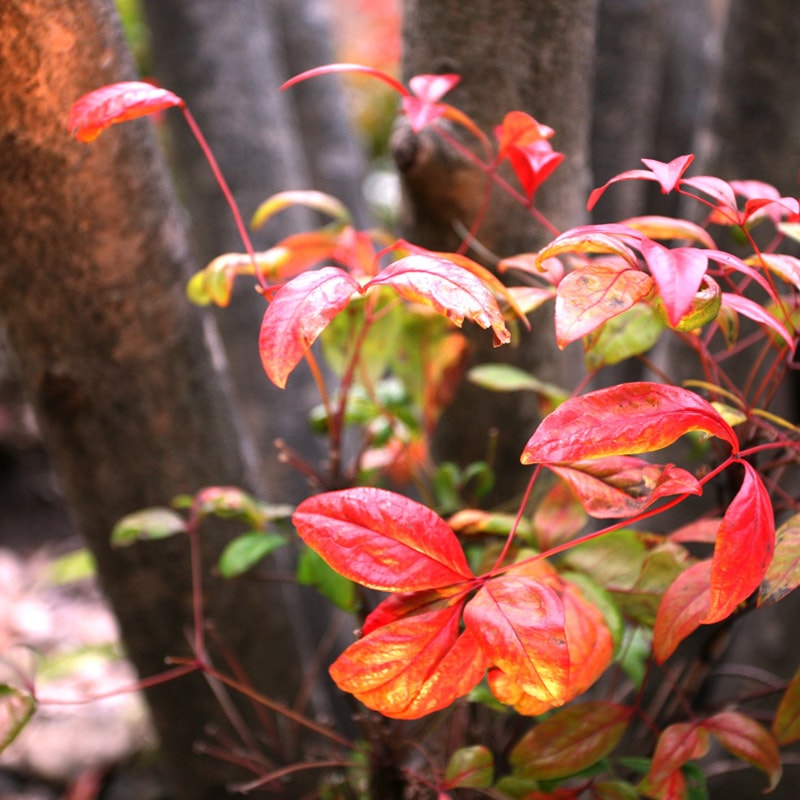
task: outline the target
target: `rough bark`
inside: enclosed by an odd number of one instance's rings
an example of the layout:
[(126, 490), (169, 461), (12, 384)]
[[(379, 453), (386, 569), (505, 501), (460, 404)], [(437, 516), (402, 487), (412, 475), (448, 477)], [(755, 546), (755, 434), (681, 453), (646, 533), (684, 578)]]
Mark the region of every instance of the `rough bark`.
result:
[[(537, 196), (537, 207), (561, 230), (584, 221), (589, 182), (590, 104), (596, 6), (595, 0), (575, 2), (512, 0), (490, 4), (472, 4), (467, 14), (458, 0), (405, 0), (403, 7), (403, 72), (406, 79), (416, 74), (453, 72), (462, 75), (462, 83), (444, 99), (467, 113), (488, 134), (510, 110), (523, 110), (557, 130), (552, 145), (568, 156)], [(404, 125), (395, 134), (392, 149), (402, 175), (406, 199), (406, 235), (418, 243), (437, 250), (457, 249), (464, 229), (469, 229), (485, 198), (485, 176), (426, 131), (416, 138)], [(440, 425), (440, 450), (448, 457), (465, 463), (486, 456), (488, 432), (498, 430), (498, 499), (511, 497), (528, 477), (517, 463), (524, 443), (538, 421), (535, 398), (517, 395), (490, 397), (466, 385)], [(517, 348), (492, 352), (487, 336), (475, 338), (473, 362), (510, 359), (546, 380), (570, 384), (581, 356), (559, 357), (551, 334), (552, 320), (534, 317), (535, 334)], [(534, 223), (528, 213), (501, 192), (494, 191), (486, 218), (476, 233), (481, 243), (499, 257), (534, 250), (551, 236)]]
[[(176, 538), (115, 551), (109, 547), (109, 531), (121, 515), (209, 484), (253, 485), (253, 470), (224, 386), (213, 326), (186, 303), (182, 290), (191, 266), (181, 211), (167, 182), (150, 121), (115, 127), (90, 146), (71, 140), (66, 129), (67, 109), (81, 94), (100, 85), (134, 77), (111, 3), (104, 0), (11, 0), (0, 8), (0, 63), (4, 77), (0, 99), (0, 314), (47, 445), (79, 528), (96, 559), (103, 586), (118, 617), (127, 652), (143, 676), (163, 670), (165, 655), (187, 655), (186, 634), (191, 618), (186, 542)], [(285, 597), (273, 584), (211, 582), (207, 587), (208, 613), (246, 668), (258, 664), (254, 678), (261, 687), (283, 687), (286, 697), (300, 677)], [(190, 753), (206, 722), (219, 720), (219, 707), (200, 677), (181, 680), (147, 692), (177, 797), (195, 800), (222, 797), (229, 769)], [(208, 572), (223, 542), (221, 531), (211, 528), (205, 538), (205, 568)]]

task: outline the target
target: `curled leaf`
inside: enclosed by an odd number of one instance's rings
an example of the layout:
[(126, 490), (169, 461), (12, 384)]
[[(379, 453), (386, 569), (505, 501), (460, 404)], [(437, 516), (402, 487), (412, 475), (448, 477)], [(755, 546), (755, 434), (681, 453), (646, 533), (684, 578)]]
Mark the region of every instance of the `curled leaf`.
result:
[(138, 118), (174, 106), (184, 107), (184, 102), (181, 98), (169, 91), (145, 82), (131, 81), (116, 83), (101, 87), (79, 98), (73, 105), (69, 113), (68, 126), (72, 135), (82, 142), (91, 142), (104, 130), (114, 124)]

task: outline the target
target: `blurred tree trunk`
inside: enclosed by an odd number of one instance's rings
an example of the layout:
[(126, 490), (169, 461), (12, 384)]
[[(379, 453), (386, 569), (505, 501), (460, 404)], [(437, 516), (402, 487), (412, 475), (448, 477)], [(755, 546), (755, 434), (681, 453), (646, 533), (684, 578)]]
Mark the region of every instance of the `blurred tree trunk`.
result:
[[(43, 435), (80, 530), (96, 558), (102, 584), (119, 619), (126, 650), (143, 677), (162, 671), (166, 655), (186, 655), (191, 612), (186, 542), (181, 537), (112, 551), (108, 545), (111, 527), (123, 514), (214, 483), (257, 487), (256, 469), (230, 405), (214, 326), (186, 303), (183, 287), (192, 265), (181, 213), (166, 177), (149, 121), (115, 127), (90, 147), (72, 140), (65, 127), (69, 106), (83, 93), (104, 84), (135, 76), (109, 0), (12, 0), (0, 6), (0, 63), (4, 75), (0, 98), (0, 314)], [(285, 700), (292, 699), (303, 674), (290, 622), (303, 615), (278, 584), (210, 580), (206, 587), (209, 618), (259, 687)], [(197, 675), (147, 692), (176, 796), (188, 800), (219, 798), (232, 771), (221, 763), (191, 753), (207, 722), (225, 725), (217, 702)], [(212, 525), (204, 535), (204, 569), (210, 572), (226, 536)]]
[[(458, 73), (463, 81), (444, 99), (469, 115), (489, 136), (509, 110), (523, 110), (556, 130), (554, 148), (567, 154), (564, 162), (537, 195), (537, 207), (559, 230), (585, 222), (585, 202), (590, 188), (589, 153), (596, 0), (505, 0), (471, 5), (467, 14), (458, 0), (403, 0), (404, 74), (406, 80), (417, 73)], [(483, 174), (430, 132), (415, 137), (406, 124), (394, 132), (393, 152), (403, 179), (406, 200), (406, 235), (411, 240), (436, 250), (456, 250), (482, 206), (487, 186)], [(519, 466), (519, 456), (538, 419), (537, 401), (528, 394), (488, 395), (467, 384), (438, 427), (442, 454), (463, 463), (485, 458), (490, 431), (498, 431), (496, 499), (508, 499), (522, 488), (529, 474)], [(570, 368), (570, 360), (558, 356), (551, 325), (534, 315), (534, 336), (524, 337), (519, 347), (493, 351), (485, 334), (474, 337), (473, 362), (510, 359), (542, 379), (562, 384), (573, 383), (577, 369)], [(477, 231), (477, 239), (498, 257), (536, 249), (552, 236), (511, 199), (495, 189), (488, 213)], [(582, 358), (577, 351), (571, 360), (571, 367), (578, 368)]]
[[(294, 73), (332, 59), (330, 34), (317, 0), (303, 0), (285, 5), (268, 0), (240, 0), (232, 5), (211, 0), (143, 0), (152, 40), (152, 57), (157, 80), (185, 99), (212, 147), (246, 221), (262, 201), (274, 193), (290, 189), (316, 189), (340, 196), (363, 222), (365, 215), (359, 187), (366, 168), (347, 127), (341, 96), (330, 83), (313, 82), (283, 94), (278, 87)], [(314, 461), (323, 457), (317, 443), (311, 440), (304, 412), (318, 401), (312, 380), (301, 364), (285, 392), (273, 386), (263, 373), (256, 344), (264, 305), (249, 281), (241, 280), (231, 305), (216, 315), (229, 357), (235, 389), (263, 458), (272, 498), (297, 502), (308, 492), (304, 478), (277, 460), (273, 442), (279, 435)], [(221, 253), (244, 250), (229, 210), (200, 151), (181, 119), (174, 119), (170, 129), (175, 170), (191, 222), (192, 238), (199, 260), (204, 264)], [(252, 236), (257, 249), (266, 249), (285, 235), (316, 225), (314, 216), (299, 208), (283, 212)]]

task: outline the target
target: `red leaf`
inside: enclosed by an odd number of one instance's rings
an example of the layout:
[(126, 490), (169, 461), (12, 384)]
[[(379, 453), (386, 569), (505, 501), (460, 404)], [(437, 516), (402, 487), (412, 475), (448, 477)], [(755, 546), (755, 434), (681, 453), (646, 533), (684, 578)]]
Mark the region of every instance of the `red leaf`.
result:
[(762, 770), (769, 777), (769, 785), (765, 792), (771, 791), (778, 785), (782, 772), (781, 758), (776, 740), (764, 727), (750, 717), (735, 711), (724, 711), (703, 721), (700, 726), (709, 732), (728, 752)]
[(569, 676), (570, 658), (566, 640), (564, 603), (556, 591), (539, 581), (529, 577), (503, 576), (486, 582), (464, 609), (464, 619), (490, 664), (500, 668), (516, 686), (551, 707), (562, 705), (565, 699)]
[(530, 115), (520, 111), (512, 111), (507, 113), (501, 126), (495, 127), (495, 136), (498, 142), (498, 162), (506, 157), (509, 146), (519, 146), (523, 147), (539, 140), (551, 138), (555, 132), (552, 128), (540, 123)]
[(671, 585), (665, 593), (659, 606), (653, 632), (653, 651), (658, 663), (663, 663), (675, 650), (680, 643), (703, 623), (710, 607), (710, 587), (711, 560), (703, 560), (686, 569)]
[(459, 83), (462, 78), (456, 74), (422, 74), (412, 77), (409, 81), (409, 86), (414, 95), (422, 101), (426, 103), (436, 103)]
[(763, 608), (780, 600), (800, 585), (800, 514), (796, 514), (780, 526), (776, 533), (775, 551), (763, 579), (759, 592), (758, 605)]
[(443, 607), (402, 618), (374, 630), (350, 646), (330, 667), (330, 673), (339, 688), (354, 695), (365, 705), (389, 717), (400, 719), (415, 719), (446, 707), (472, 689), (480, 681), (487, 664), (470, 631), (466, 630), (459, 636), (459, 626), (463, 601), (448, 602)]
[(565, 158), (564, 154), (553, 150), (549, 142), (543, 138), (525, 145), (511, 145), (507, 150), (507, 156), (529, 202), (531, 202), (537, 190), (550, 176)]
[(681, 387), (645, 382), (618, 385), (569, 399), (544, 419), (525, 447), (521, 460), (526, 464), (540, 463), (569, 465), (573, 461), (654, 451), (665, 447), (690, 431), (703, 431), (729, 442), (734, 452), (738, 452), (738, 441), (732, 428), (712, 406), (698, 395)]
[(599, 264), (573, 270), (566, 275), (558, 285), (555, 309), (555, 325), (557, 345), (561, 348), (593, 331), (609, 320), (621, 314), (648, 295), (653, 285), (653, 279), (643, 271), (604, 264)]
[(665, 307), (670, 324), (675, 327), (688, 311), (699, 289), (708, 267), (708, 256), (706, 252), (691, 247), (670, 249), (648, 239), (643, 239), (641, 243), (641, 251), (656, 282)]
[(722, 294), (722, 305), (770, 328), (782, 338), (794, 352), (795, 346), (794, 339), (785, 326), (762, 306), (743, 296), (727, 292)]
[(494, 333), (496, 343), (508, 343), (511, 338), (496, 300), (483, 281), (468, 270), (445, 259), (431, 256), (411, 255), (394, 262), (379, 273), (377, 277), (366, 285), (365, 290), (376, 285), (390, 286), (401, 296), (408, 300), (430, 306), (460, 327), (467, 317), (485, 329), (491, 327)]
[(556, 780), (587, 769), (609, 754), (614, 749), (625, 730), (632, 715), (631, 708), (607, 702), (586, 702), (555, 712), (545, 720), (539, 723), (520, 740), (510, 753), (510, 761), (516, 776), (538, 780)]
[(632, 516), (640, 512), (662, 497), (679, 494), (702, 495), (702, 489), (696, 478), (688, 472), (673, 465), (655, 465), (635, 457), (619, 456), (592, 460), (574, 462), (568, 467), (550, 467), (554, 472), (567, 482), (587, 513), (596, 518), (616, 518)]
[(647, 797), (658, 796), (659, 787), (664, 784), (668, 784), (672, 775), (682, 767), (689, 760), (700, 758), (709, 751), (709, 734), (695, 723), (675, 723), (662, 731), (656, 746), (650, 770), (645, 780), (650, 789), (646, 790)]
[(259, 347), (263, 367), (270, 380), (278, 386), (284, 388), (289, 375), (319, 335), (337, 314), (348, 305), (352, 297), (359, 289), (358, 283), (344, 270), (333, 267), (326, 267), (319, 270), (300, 274), (279, 290), (265, 312), (260, 332)]
[(660, 184), (662, 193), (667, 194), (675, 188), (694, 159), (694, 155), (685, 155), (666, 163), (650, 159), (642, 159), (642, 163), (649, 167), (649, 171), (640, 169), (623, 172), (612, 178), (602, 186), (592, 191), (587, 204), (587, 209), (591, 211), (598, 201), (600, 197), (611, 184), (625, 180), (636, 179), (654, 181)]
[(68, 126), (70, 131), (79, 141), (88, 142), (92, 141), (104, 130), (113, 124), (138, 118), (174, 106), (184, 107), (184, 101), (173, 93), (144, 82), (133, 81), (110, 84), (88, 93), (77, 100), (73, 105), (69, 113)]
[(292, 518), (301, 538), (340, 574), (365, 586), (385, 591), (407, 592), (439, 588), (463, 582), (474, 578), (455, 535), (445, 521), (428, 508), (399, 494), (371, 487), (360, 487), (313, 496), (301, 503)]
[(284, 83), (280, 88), (284, 90), (310, 78), (342, 72), (354, 72), (366, 74), (381, 80), (403, 96), (407, 96), (410, 94), (407, 88), (390, 75), (375, 68), (363, 65), (350, 63), (334, 63), (307, 70), (293, 77)]
[(744, 218), (737, 208), (735, 193), (731, 184), (719, 178), (712, 176), (695, 176), (695, 177), (683, 179), (682, 185), (694, 188), (714, 198), (717, 202), (717, 210), (711, 216), (711, 221), (717, 224), (734, 225), (744, 223)]
[(742, 462), (745, 469), (744, 480), (736, 496), (727, 509), (717, 535), (710, 577), (711, 604), (704, 623), (717, 622), (726, 618), (759, 587), (773, 555), (775, 544), (775, 526), (770, 497), (756, 470), (747, 462)]

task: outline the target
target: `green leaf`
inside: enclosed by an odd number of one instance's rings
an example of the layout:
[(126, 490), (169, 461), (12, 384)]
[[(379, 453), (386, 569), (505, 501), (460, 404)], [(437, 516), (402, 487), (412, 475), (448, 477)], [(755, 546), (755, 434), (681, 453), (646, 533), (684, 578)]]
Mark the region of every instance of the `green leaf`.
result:
[(797, 514), (782, 524), (776, 532), (775, 552), (760, 586), (758, 600), (758, 606), (767, 606), (779, 601), (800, 585), (800, 514)]
[(445, 781), (448, 789), (455, 788), (482, 788), (489, 787), (493, 781), (494, 769), (494, 761), (492, 753), (487, 747), (480, 745), (462, 748), (453, 753), (446, 768)]
[(296, 579), (301, 585), (312, 586), (336, 606), (350, 613), (358, 607), (358, 599), (355, 584), (335, 571), (313, 550), (306, 548), (301, 551), (297, 566)]
[(224, 549), (219, 560), (219, 566), (220, 574), (226, 578), (232, 578), (242, 574), (252, 568), (262, 559), (280, 547), (286, 544), (284, 537), (274, 533), (268, 533), (261, 531), (253, 531), (244, 534), (231, 541)]
[(772, 732), (779, 744), (784, 745), (791, 743), (800, 739), (800, 668), (795, 674), (788, 685), (780, 701), (772, 726)]
[(47, 580), (54, 585), (63, 585), (78, 582), (96, 575), (96, 563), (92, 555), (87, 548), (80, 548), (55, 559), (47, 565)]
[(629, 309), (608, 321), (585, 338), (585, 362), (588, 369), (594, 371), (606, 366), (619, 363), (629, 358), (645, 353), (655, 344), (665, 327), (658, 314), (648, 303), (637, 303)]
[(30, 693), (3, 682), (0, 686), (0, 754), (14, 741), (30, 720), (36, 710), (36, 701)]
[(124, 517), (116, 523), (111, 534), (111, 546), (116, 547), (129, 546), (139, 540), (153, 540), (166, 538), (186, 531), (186, 521), (173, 510), (161, 507), (154, 507), (135, 512)]
[(509, 759), (516, 775), (539, 780), (552, 780), (572, 775), (586, 769), (605, 757), (615, 748), (626, 728), (632, 713), (631, 708), (607, 702), (588, 702), (567, 707), (554, 713), (527, 733), (513, 749)]
[(477, 385), (489, 390), (499, 392), (532, 391), (544, 396), (555, 404), (559, 404), (569, 397), (569, 393), (557, 386), (544, 382), (527, 372), (511, 364), (497, 363), (487, 363), (472, 367), (467, 373), (468, 380)]
[(635, 786), (625, 781), (619, 780), (607, 781), (597, 782), (593, 784), (592, 788), (595, 800), (639, 800), (640, 796)]

